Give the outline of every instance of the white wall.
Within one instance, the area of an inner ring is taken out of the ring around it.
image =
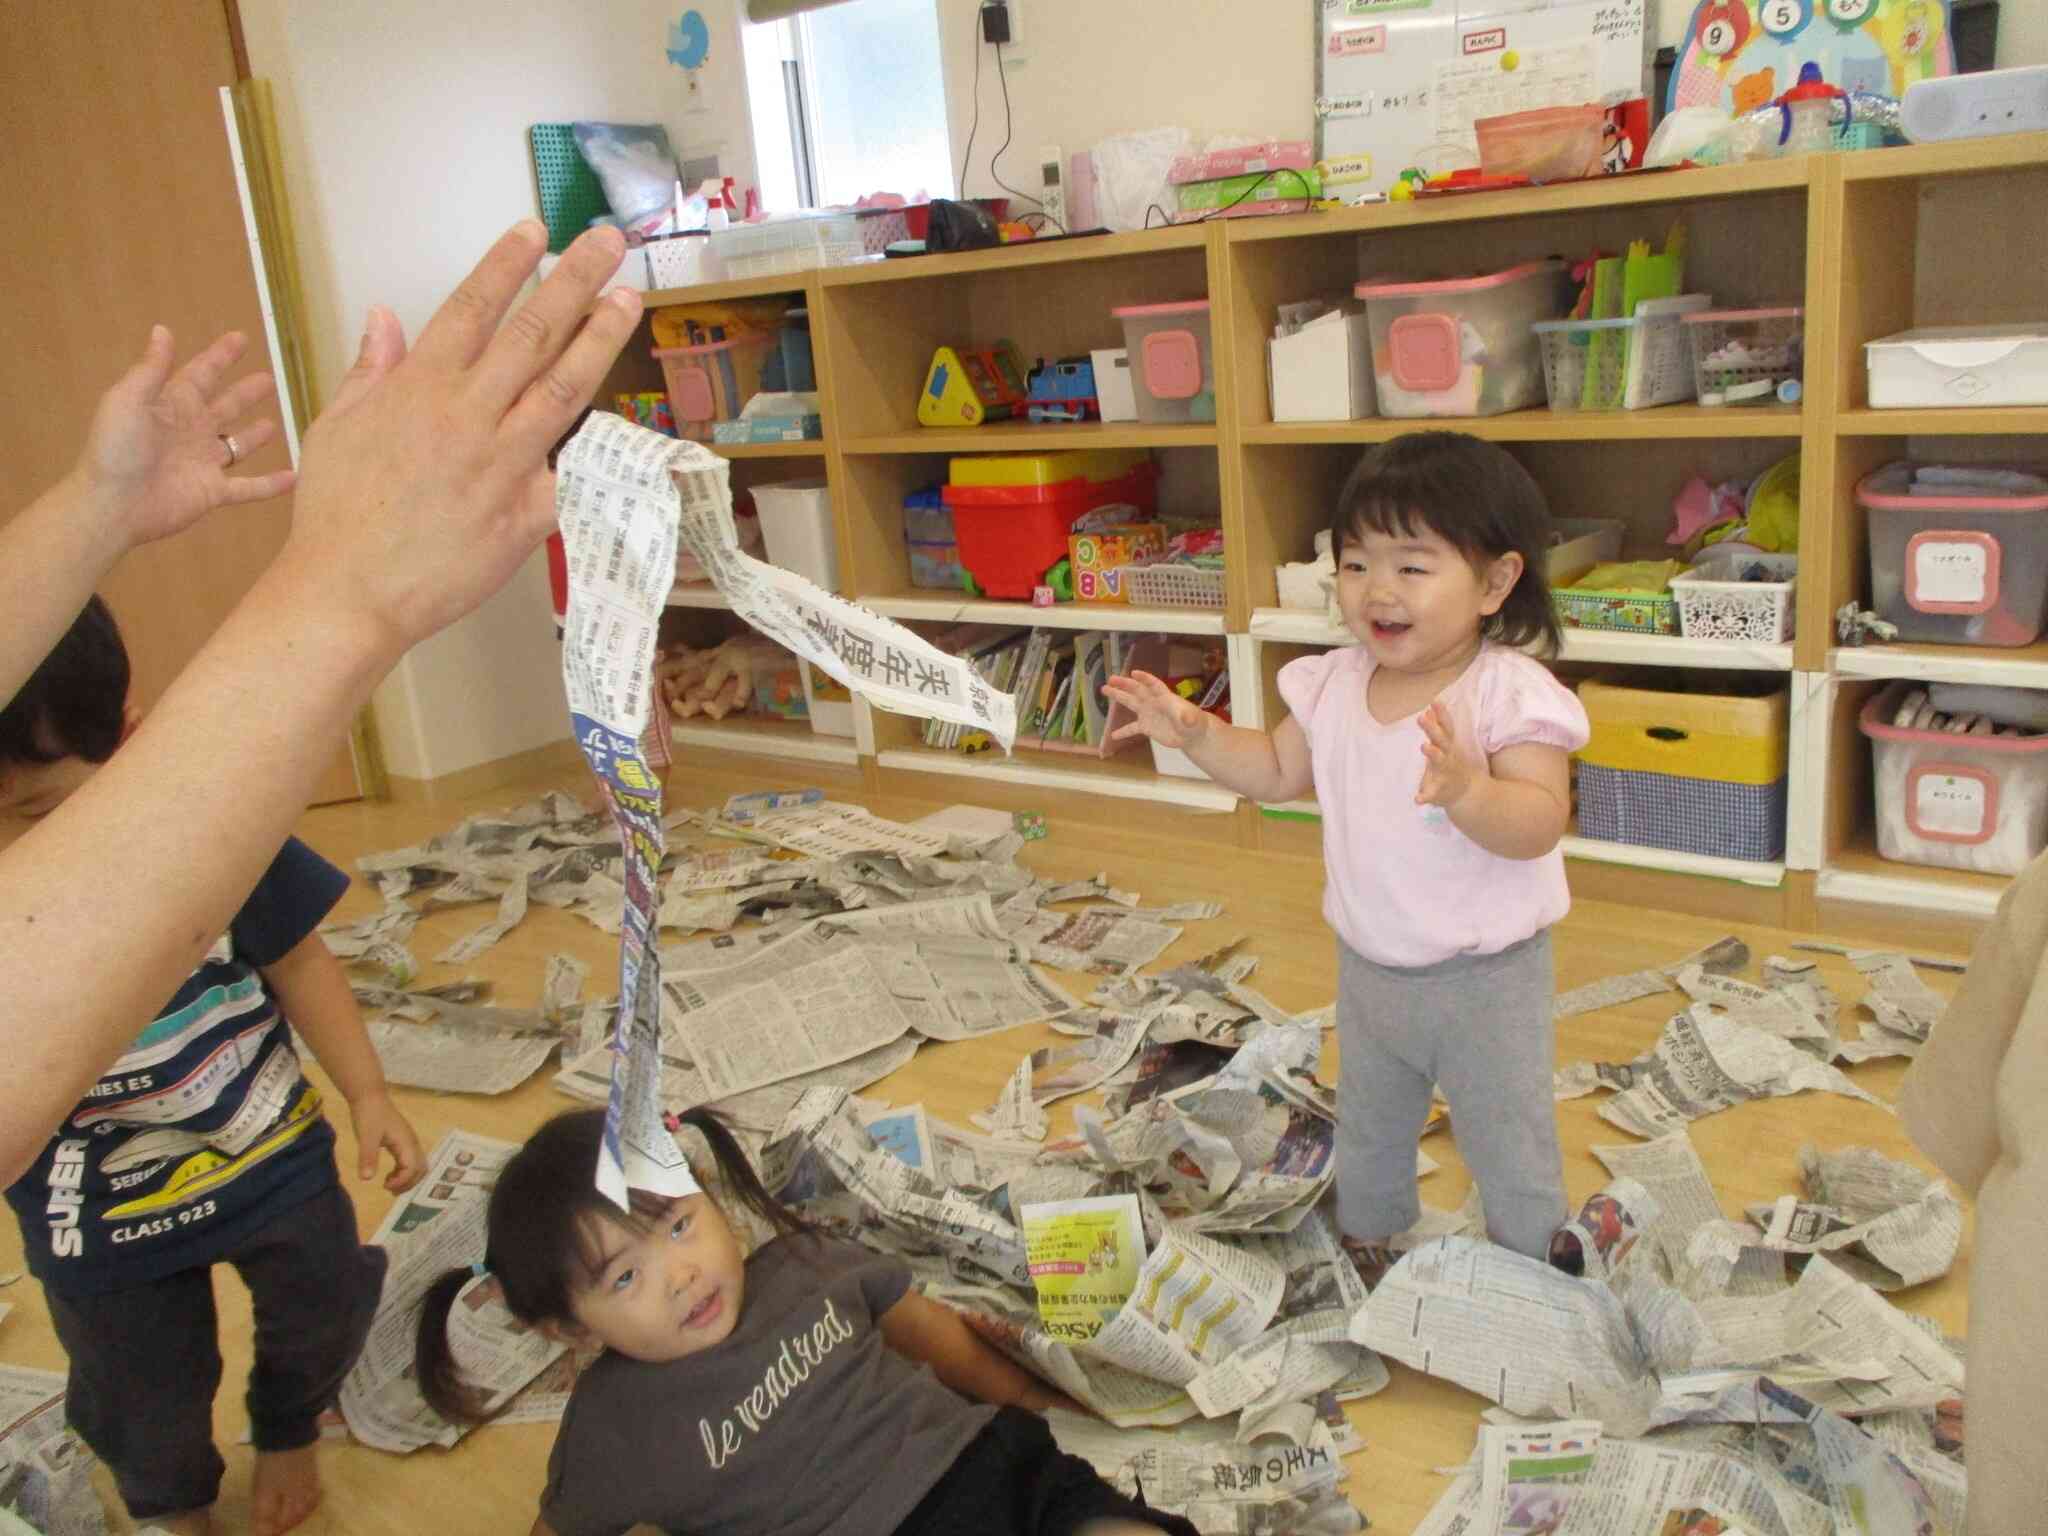
[[[482,10],[398,0],[240,0],[253,73],[273,80],[309,307],[317,388],[328,395],[354,355],[365,309],[375,301],[391,306],[413,335],[498,232],[537,209],[525,130],[533,122],[599,118],[664,122],[681,154],[719,151],[727,173],[753,181],[734,0],[693,0],[714,24],[703,111],[691,108],[682,73],[664,57],[666,26],[683,8],[670,0],[610,0],[602,7],[565,6],[554,0],[506,0]],[[559,655],[550,622],[544,562],[537,556],[498,597],[469,619],[415,649],[377,693],[375,707],[391,773],[430,778],[544,745],[567,734]]]

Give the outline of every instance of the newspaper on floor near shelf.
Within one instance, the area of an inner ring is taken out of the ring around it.
[[[388,1267],[378,1309],[363,1351],[341,1387],[340,1408],[351,1435],[376,1449],[404,1453],[431,1444],[452,1445],[469,1429],[443,1420],[420,1397],[412,1370],[419,1312],[426,1291],[446,1270],[480,1263],[485,1259],[487,1199],[499,1173],[517,1148],[511,1143],[454,1130],[437,1143],[421,1181],[397,1200],[370,1239],[387,1250]],[[518,1395],[562,1356],[562,1347],[538,1332],[517,1325],[506,1310],[495,1277],[483,1276],[466,1283],[450,1315],[451,1344],[458,1366],[486,1404],[514,1422],[545,1416],[546,1403],[521,1403]],[[550,1395],[557,1415],[567,1389],[556,1382]]]
[[[1565,1098],[1607,1087],[1619,1090],[1599,1109],[1602,1118],[1632,1134],[1651,1139],[1678,1130],[1688,1122],[1748,1100],[1814,1091],[1836,1092],[1890,1110],[1837,1069],[1779,1037],[1736,1023],[1707,1005],[1697,1004],[1670,1019],[1652,1050],[1630,1064],[1576,1063],[1559,1070],[1557,1094]]]
[[[1015,699],[988,686],[967,661],[937,649],[904,627],[826,592],[803,577],[745,554],[740,548],[733,521],[728,464],[701,444],[663,437],[603,411],[591,414],[563,454],[565,459],[584,442],[590,455],[642,464],[659,471],[661,485],[648,487],[662,497],[669,523],[737,615],[756,630],[815,665],[877,707],[897,713],[955,722],[988,732],[1008,750],[1016,735]]]
[[[1694,1002],[1712,1005],[1733,1022],[1803,1046],[1824,1058],[1833,1055],[1834,1040],[1819,989],[1804,979],[1777,984],[1759,984],[1736,977],[1708,972],[1697,966],[1687,966],[1676,977],[1680,987]]]
[[[992,1134],[1025,1134],[1043,1140],[1046,1128],[1045,1108],[1056,1100],[1097,1089],[1125,1068],[1135,1056],[1153,1016],[1110,1009],[1088,1008],[1067,1016],[1060,1024],[1063,1033],[1072,1033],[1086,1024],[1094,1031],[1073,1040],[1042,1047],[1025,1057],[990,1111],[972,1116],[975,1123]]]
[[[1916,1057],[1945,1010],[1947,1002],[1916,975],[1913,959],[1895,952],[1849,951],[1847,956],[1870,983],[1861,1004],[1871,1015],[1858,1039],[1841,1042],[1839,1057],[1852,1063],[1893,1056]]]
[[[1615,1145],[1594,1145],[1590,1150],[1614,1179],[1631,1179],[1649,1192],[1658,1212],[1645,1226],[1645,1240],[1658,1256],[1659,1266],[1681,1293],[1691,1297],[1776,1291],[1784,1286],[1782,1255],[1749,1254],[1728,1276],[1706,1275],[1693,1262],[1690,1248],[1698,1232],[1722,1220],[1721,1206],[1703,1164],[1686,1133],[1682,1130],[1644,1142]]]
[[[1944,1181],[1868,1148],[1848,1148],[1825,1154],[1809,1143],[1800,1150],[1803,1196],[1789,1193],[1772,1202],[1748,1207],[1748,1223],[1716,1222],[1696,1233],[1690,1253],[1695,1264],[1718,1277],[1726,1274],[1753,1247],[1793,1254],[1825,1253],[1843,1270],[1877,1290],[1897,1290],[1924,1283],[1949,1272],[1960,1247],[1963,1207]]]
[[[335,957],[376,973],[390,986],[404,987],[418,974],[418,962],[406,944],[421,916],[399,898],[388,898],[384,907],[372,915],[354,921],[331,923],[320,929],[324,940]]]
[[[879,817],[859,806],[823,800],[815,804],[766,813],[748,822],[750,830],[786,849],[828,860],[875,853],[913,857],[928,857],[949,853],[955,840],[950,834]]]
[[[1596,1420],[1564,1420],[1524,1426],[1482,1425],[1477,1451],[1479,1465],[1478,1514],[1471,1536],[1529,1536],[1562,1528],[1576,1493],[1591,1473],[1604,1430]]]
[[[540,1011],[544,1019],[557,1026],[564,1025],[579,1012],[583,988],[591,971],[588,964],[569,953],[557,952],[547,957],[541,994]]]
[[[1603,978],[1557,995],[1552,1006],[1554,1019],[1575,1016],[1674,990],[1679,972],[1695,964],[1708,973],[1731,974],[1747,966],[1750,954],[1747,944],[1730,935],[1664,969],[1653,969]]]
[[[1089,1461],[1104,1478],[1126,1494],[1141,1494],[1147,1506],[1187,1518],[1206,1536],[1249,1536],[1288,1532],[1319,1536],[1343,1536],[1364,1529],[1367,1521],[1342,1495],[1343,1462],[1327,1428],[1317,1422],[1301,1444],[1267,1440],[1254,1445],[1240,1444],[1220,1425],[1186,1425],[1171,1431],[1118,1428],[1081,1415],[1057,1411],[1046,1416],[1060,1449]]]
[[[557,460],[556,507],[568,573],[562,671],[573,733],[618,829],[624,862],[619,1001],[605,1133],[595,1176],[597,1187],[623,1211],[631,1188],[671,1197],[699,1189],[663,1121],[661,960],[658,949],[659,872],[667,845],[661,782],[643,757],[641,741],[653,703],[653,665],[674,567],[677,538],[671,470],[673,444],[599,411],[563,447]]]
[[[560,1044],[560,1036],[479,1027],[467,1022],[439,1021],[421,1025],[384,1018],[370,1020],[365,1027],[388,1082],[448,1093],[498,1094],[512,1090],[532,1076],[554,1053]]]
[[[1182,928],[1142,917],[1118,907],[1097,907],[1074,913],[1041,910],[1008,930],[1012,936],[1029,945],[1035,959],[1059,969],[1108,976],[1127,976],[1155,960],[1182,935]]]

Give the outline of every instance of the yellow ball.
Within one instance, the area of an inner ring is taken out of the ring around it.
[[[1511,72],[1517,70],[1520,62],[1518,52],[1510,50],[1504,53],[1501,61],[1503,70]]]

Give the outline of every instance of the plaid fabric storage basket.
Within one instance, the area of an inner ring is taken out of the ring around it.
[[[1581,760],[1576,769],[1579,833],[1588,838],[1727,858],[1767,862],[1782,858],[1786,842],[1787,780],[1783,777],[1759,785],[1606,767]]]

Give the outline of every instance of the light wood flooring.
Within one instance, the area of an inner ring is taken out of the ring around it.
[[[1192,925],[1164,963],[1195,957],[1242,933],[1262,962],[1253,983],[1282,1006],[1307,1009],[1334,996],[1333,944],[1319,914],[1321,871],[1318,862],[1072,823],[1048,796],[1051,835],[1023,855],[1033,869],[1064,879],[1105,871],[1116,886],[1140,892],[1147,906],[1210,897],[1226,904],[1223,918]],[[394,1457],[346,1444],[323,1450],[326,1503],[303,1529],[313,1536],[431,1532],[449,1536],[529,1530],[553,1432],[551,1425],[482,1429],[453,1450]],[[1368,1446],[1346,1462],[1349,1493],[1381,1532],[1408,1533],[1445,1487],[1436,1470],[1468,1456],[1482,1400],[1395,1364],[1392,1388],[1349,1409]],[[1813,1094],[1745,1105],[1696,1123],[1692,1133],[1728,1214],[1796,1188],[1800,1144],[1866,1145],[1926,1165],[1890,1113],[1838,1096]],[[1558,988],[1671,961],[1732,929],[1748,941],[1758,962],[1802,935],[1616,905],[1581,903],[1557,931]],[[475,810],[510,806],[555,786],[594,800],[585,777],[566,768],[489,792],[436,802],[346,805],[309,812],[300,833],[344,868],[360,855],[421,840]],[[1045,1025],[969,1043],[925,1045],[911,1064],[868,1092],[960,1124],[992,1103],[1022,1054],[1053,1037]],[[521,927],[465,971],[492,979],[498,1003],[527,1007],[537,1001],[545,956],[566,949],[592,964],[592,993],[616,991],[615,942],[579,919],[536,906]],[[226,1375],[216,1407],[217,1433],[229,1466],[215,1529],[245,1531],[250,1460],[240,1386],[249,1365],[248,1301],[231,1270],[217,1271]],[[451,1127],[515,1140],[568,1103],[550,1088],[545,1070],[518,1090],[495,1099],[397,1090],[427,1149]],[[1645,1049],[1673,1010],[1676,993],[1561,1023],[1558,1059],[1625,1059]],[[0,1363],[63,1367],[38,1286],[26,1278],[0,1292],[14,1312],[0,1324]],[[1596,1097],[1560,1104],[1568,1182],[1575,1201],[1605,1182],[1588,1146],[1630,1139],[1598,1118]],[[737,790],[806,783],[801,764],[770,770],[696,773],[670,786],[671,805],[713,805]],[[1949,1277],[1894,1299],[1962,1334],[1972,1234],[1966,1228],[1962,1258]],[[1423,1184],[1426,1203],[1455,1208],[1469,1182],[1450,1140],[1436,1137],[1429,1150],[1444,1166]],[[423,960],[485,919],[483,907],[429,915],[412,941]],[[1904,1063],[1876,1062],[1851,1074],[1881,1099],[1895,1100]],[[372,1231],[392,1197],[350,1178],[362,1232]],[[861,796],[879,814],[910,820],[946,802]],[[1837,994],[1853,1003],[1864,986],[1845,960],[1819,957]],[[22,1269],[19,1234],[10,1220],[0,1232],[0,1275]],[[333,1103],[343,1168],[353,1167],[354,1146],[344,1109]],[[375,895],[358,884],[342,904],[344,916],[374,911]],[[1955,975],[1924,972],[1938,990],[1953,991]],[[1054,1135],[1070,1126],[1070,1105],[1056,1105]],[[1060,978],[1080,996],[1087,978]],[[428,965],[427,981],[456,974]],[[1335,1075],[1333,1040],[1324,1075]]]

